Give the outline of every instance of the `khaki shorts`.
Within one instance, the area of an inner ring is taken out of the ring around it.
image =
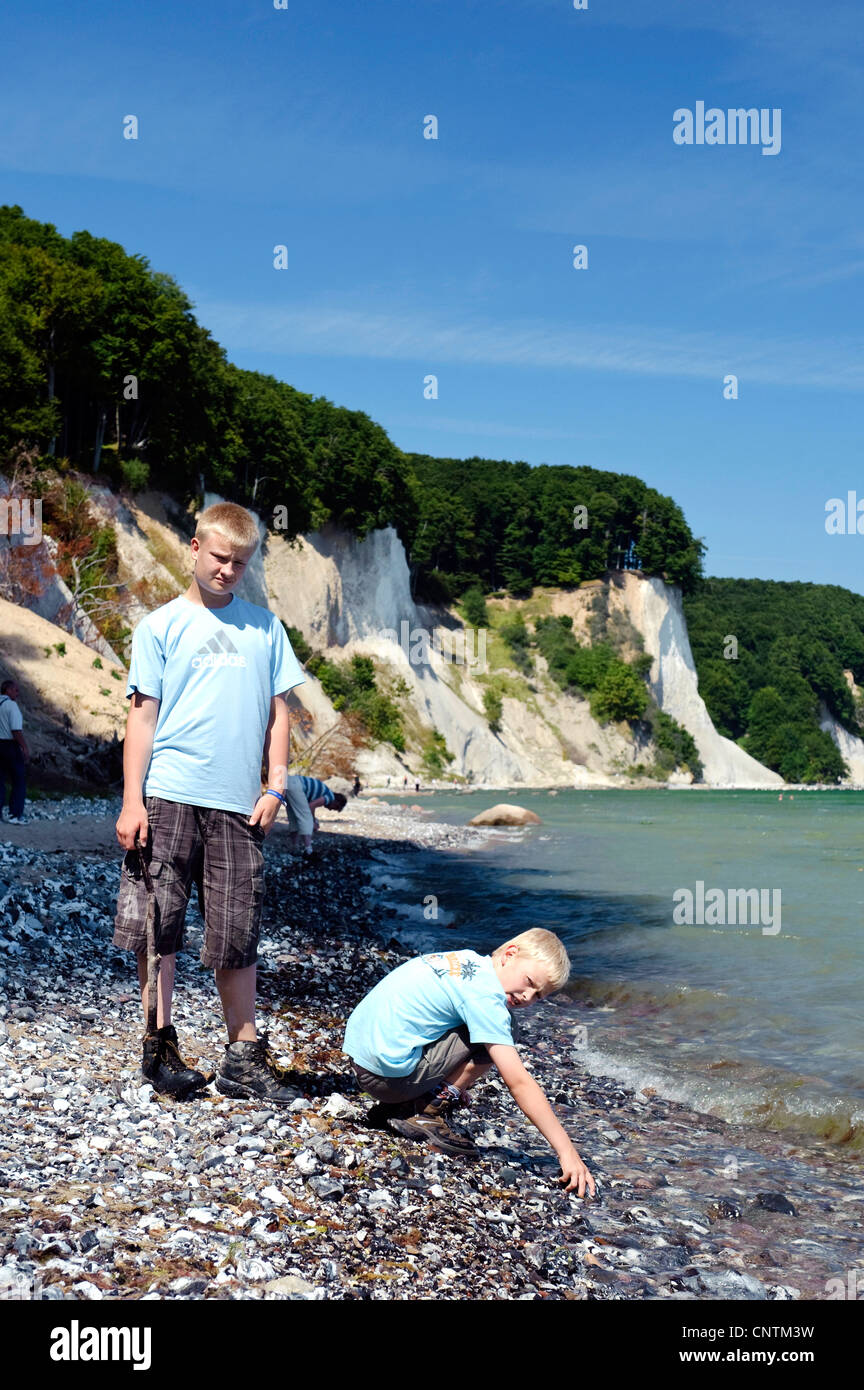
[[[206,967],[240,969],[256,963],[263,895],[263,829],[250,825],[244,813],[181,804],[154,797],[146,797],[149,831],[145,853],[154,885],[156,949],[162,955],[173,954],[182,947],[186,908],[192,886],[195,882],[206,927],[200,960]],[[146,951],[146,923],[147,895],[137,849],[127,853],[122,866],[113,945],[140,954]]]
[[[484,1044],[471,1043],[467,1026],[463,1025],[427,1044],[417,1065],[409,1075],[394,1077],[383,1077],[369,1071],[354,1062],[354,1068],[361,1091],[365,1091],[378,1101],[389,1103],[397,1103],[415,1098],[441,1084],[454,1069],[469,1059],[486,1066],[492,1063]]]

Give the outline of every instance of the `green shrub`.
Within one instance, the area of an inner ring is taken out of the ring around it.
[[[121,461],[119,467],[122,480],[126,487],[133,492],[140,492],[146,489],[149,483],[150,473],[149,465],[141,459],[135,458]]]
[[[283,622],[284,627],[293,651],[299,662],[306,665],[313,653],[301,631],[294,627],[288,625]]]
[[[446,769],[446,764],[454,762],[454,755],[448,751],[444,737],[438,731],[433,729],[427,736],[422,755],[422,762],[425,769],[433,776],[441,776]]]
[[[474,628],[489,627],[489,622],[485,599],[482,589],[478,584],[468,589],[462,598],[462,612],[466,625]]]
[[[487,687],[484,691],[483,698],[484,708],[489,724],[490,729],[494,734],[500,731],[503,708],[502,696],[499,691],[492,687]]]
[[[658,709],[651,719],[654,741],[658,751],[657,765],[661,771],[671,771],[677,768],[687,768],[697,780],[702,776],[703,768],[696,744],[691,734],[666,713]]]
[[[620,666],[630,670],[615,658],[612,648],[603,642],[589,647],[583,647],[578,644],[565,669],[565,684],[587,693],[597,690],[602,684],[612,666]]]
[[[533,668],[533,664],[530,653],[531,636],[526,626],[524,618],[521,612],[517,612],[503,623],[499,629],[499,635],[508,647],[514,662],[518,669],[524,673],[530,673]]]
[[[355,712],[374,741],[388,742],[401,753],[405,751],[402,716],[395,702],[377,689],[374,665],[372,658],[356,655],[349,662],[339,663],[330,662],[318,653],[312,653],[305,663],[308,670],[317,677],[336,711]]]
[[[601,722],[639,719],[644,714],[649,699],[647,690],[633,669],[613,657],[607,669],[592,695],[590,703],[592,715]]]

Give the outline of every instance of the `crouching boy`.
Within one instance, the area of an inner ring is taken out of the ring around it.
[[[471,1158],[480,1156],[472,1141],[448,1125],[450,1111],[494,1064],[519,1107],[551,1145],[559,1158],[565,1190],[595,1191],[594,1181],[536,1081],[527,1072],[513,1043],[511,1011],[539,1001],[563,986],[569,975],[569,961],[563,944],[553,933],[536,927],[517,936],[484,957],[469,949],[423,955],[401,965],[378,983],[353,1011],[346,1026],[344,1050],[352,1060],[360,1087],[378,1102],[373,1118],[380,1124],[405,1137],[423,1141],[448,1154]]]

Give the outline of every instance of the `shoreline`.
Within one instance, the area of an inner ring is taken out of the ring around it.
[[[563,995],[527,1019],[521,1048],[597,1180],[599,1200],[581,1200],[556,1188],[556,1157],[494,1080],[481,1083],[464,1121],[483,1154],[470,1166],[362,1125],[363,1111],[341,1045],[343,1022],[359,997],[407,954],[387,934],[397,914],[371,886],[370,855],[471,849],[488,842],[488,832],[436,823],[423,814],[359,798],[341,814],[323,813],[311,863],[290,856],[279,823],[267,842],[268,883],[259,972],[259,1024],[300,1085],[294,1107],[262,1109],[213,1094],[181,1105],[156,1097],[137,1074],[142,1030],[130,960],[109,945],[119,860],[111,815],[94,815],[66,800],[71,819],[37,815],[28,827],[9,827],[0,841],[0,1086],[0,1123],[28,1143],[0,1147],[0,1281],[18,1289],[40,1277],[44,1296],[74,1298],[539,1299],[668,1300],[828,1298],[830,1281],[856,1265],[864,1219],[859,1167],[817,1140],[807,1144],[738,1126],[588,1072],[572,1039],[583,1013]],[[184,1054],[215,1064],[225,1038],[212,978],[196,961],[201,917],[190,905],[186,953],[178,959],[177,1025]]]

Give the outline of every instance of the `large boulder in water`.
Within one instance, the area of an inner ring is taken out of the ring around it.
[[[541,818],[533,812],[515,804],[507,803],[500,803],[478,814],[467,823],[471,826],[519,826],[541,824]]]

